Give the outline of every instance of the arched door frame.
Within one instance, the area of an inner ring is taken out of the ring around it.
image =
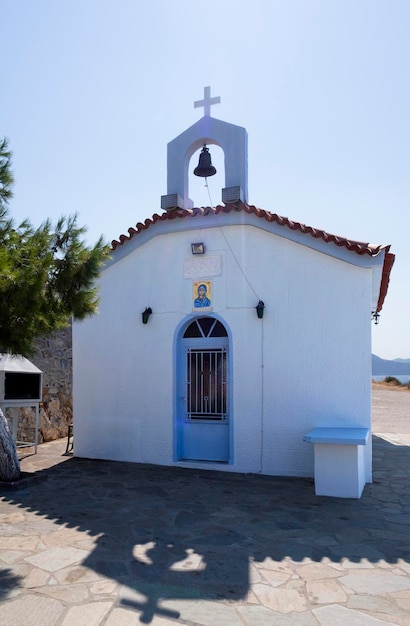
[[[227,397],[230,412],[229,419],[229,455],[228,464],[232,464],[234,456],[233,440],[233,350],[232,333],[227,323],[220,315],[213,313],[209,314],[197,313],[186,316],[175,329],[173,345],[173,456],[174,462],[180,462],[178,444],[179,446],[179,390],[180,378],[183,374],[182,370],[184,361],[184,354],[183,335],[190,324],[196,319],[204,317],[209,317],[218,320],[225,328],[227,335],[229,355],[227,369],[228,384]],[[211,338],[210,340],[214,346],[216,339]]]

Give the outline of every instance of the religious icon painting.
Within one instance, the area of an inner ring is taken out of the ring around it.
[[[193,284],[193,310],[200,308],[208,310],[212,310],[212,281],[194,281]]]

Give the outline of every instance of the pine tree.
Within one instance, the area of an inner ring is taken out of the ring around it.
[[[8,142],[7,138],[3,138],[0,142],[0,208],[4,207],[12,196],[11,188],[14,181],[11,169],[11,153],[8,149]]]
[[[8,141],[4,138],[0,143],[0,351],[28,356],[33,352],[35,339],[67,326],[70,318],[80,320],[95,313],[98,306],[98,295],[94,284],[103,263],[108,257],[109,249],[101,237],[93,247],[87,247],[83,239],[86,228],[78,226],[76,215],[60,218],[54,228],[49,219],[35,229],[27,219],[16,227],[9,215],[8,203],[12,196],[13,176],[11,168],[11,153],[8,149]],[[16,480],[16,471],[7,472],[7,468],[0,467],[0,480]],[[4,422],[0,432],[0,451],[11,446],[6,440]],[[5,463],[11,468],[11,463]]]

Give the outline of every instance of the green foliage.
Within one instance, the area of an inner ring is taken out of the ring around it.
[[[395,377],[391,376],[387,376],[386,378],[385,376],[384,382],[389,383],[393,383],[397,385],[401,385],[402,383]]]
[[[8,149],[8,142],[7,138],[3,138],[0,142],[0,209],[5,207],[12,195],[11,188],[14,182],[13,175],[11,169],[11,153]]]
[[[77,226],[77,216],[61,217],[54,228],[48,219],[37,230],[26,220],[16,228],[8,213],[6,205],[11,193],[4,195],[4,191],[13,179],[10,170],[10,153],[5,152],[4,141],[0,143],[0,168],[7,160],[8,166],[2,172],[0,182],[0,351],[28,355],[33,351],[34,341],[38,336],[50,333],[66,326],[71,316],[75,319],[82,319],[96,312],[99,301],[94,283],[103,263],[108,258],[108,248],[101,237],[91,249],[87,247],[82,238],[86,228]]]

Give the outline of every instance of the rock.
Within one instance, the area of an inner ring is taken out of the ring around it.
[[[15,445],[6,419],[0,408],[0,480],[12,482],[18,480],[20,476],[20,466]]]

